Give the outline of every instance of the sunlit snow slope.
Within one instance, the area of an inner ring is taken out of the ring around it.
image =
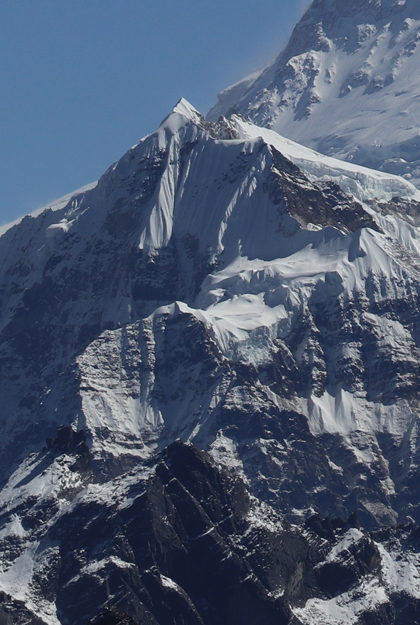
[[[404,179],[327,158],[235,116],[210,124],[183,99],[156,131],[136,145],[92,187],[8,228],[0,238],[2,475],[7,478],[15,462],[40,446],[64,423],[86,432],[94,469],[103,480],[119,473],[180,436],[210,450],[216,459],[244,475],[252,490],[298,521],[315,509],[324,515],[345,516],[357,509],[366,527],[420,516],[418,497],[419,470],[418,407],[420,329],[418,325],[420,192]]]
[[[217,119],[219,115],[235,110],[258,125],[267,127],[325,154],[404,176],[420,186],[420,93],[419,88],[420,44],[420,6],[417,0],[315,0],[296,27],[285,50],[267,67],[219,94],[219,101],[209,114],[209,119]]]

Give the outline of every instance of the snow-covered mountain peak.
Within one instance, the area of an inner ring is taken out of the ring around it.
[[[178,129],[176,128],[184,125],[187,120],[199,125],[202,116],[197,109],[184,98],[182,97],[167,116],[164,119],[161,123],[157,132],[163,128],[170,128],[174,133]]]
[[[211,123],[182,100],[158,128],[108,169],[95,186],[16,224],[0,237],[0,282],[1,298],[0,355],[3,428],[1,466],[5,476],[18,456],[38,447],[62,424],[85,430],[96,471],[102,476],[115,475],[178,437],[196,442],[247,475],[257,490],[263,485],[252,455],[262,459],[268,445],[278,463],[273,470],[276,498],[283,498],[283,451],[289,444],[288,428],[306,441],[300,458],[315,503],[327,487],[306,463],[315,440],[323,473],[348,497],[347,466],[335,470],[339,458],[319,442],[324,437],[337,437],[337,443],[368,459],[375,479],[384,462],[375,437],[389,437],[401,444],[417,416],[410,403],[416,388],[418,338],[406,311],[417,311],[419,239],[419,192],[405,180],[319,155],[235,115]],[[373,498],[379,507],[365,513],[369,520],[396,517],[387,494],[394,486],[388,473]],[[304,491],[298,501],[284,503],[285,509],[299,517]],[[378,378],[377,363],[386,362],[387,383]],[[394,362],[403,363],[405,374],[400,376]],[[241,445],[254,432],[251,448]],[[335,502],[327,509],[337,511]]]
[[[316,0],[295,30],[287,50],[271,65],[225,92],[219,108],[230,109],[238,99],[240,112],[208,120],[182,98],[155,132],[142,139],[95,182],[0,231],[0,623],[44,625],[162,625],[176,620],[187,625],[302,624],[420,623],[419,546],[420,485],[420,192],[408,179],[327,156],[276,133],[276,126],[334,132],[337,105],[347,113],[340,126],[349,138],[389,125],[387,139],[397,132],[388,102],[406,103],[400,119],[415,111],[410,72],[415,66],[420,29],[419,7],[412,2]],[[369,103],[373,130],[354,117],[355,102]],[[418,146],[415,133],[408,142],[413,157]],[[337,134],[332,144],[343,149],[348,145]]]
[[[216,121],[211,122],[207,121],[203,115],[184,98],[181,98],[168,116],[164,119],[159,128],[154,134],[166,143],[169,135],[182,135],[183,140],[185,139],[184,134],[186,132],[195,133],[197,128],[204,130],[207,135],[213,139],[226,140],[232,140],[238,138],[234,125],[222,116]]]
[[[320,152],[377,169],[402,175],[418,186],[420,182],[420,154],[418,112],[418,69],[420,58],[420,6],[415,0],[403,2],[343,2],[336,0],[316,0],[309,8],[293,32],[286,48],[271,64],[221,93],[218,104],[209,112],[208,119],[215,119],[234,110],[260,126],[265,126]]]
[[[174,113],[179,113],[192,120],[195,121],[202,117],[198,110],[192,105],[189,101],[182,97],[175,106],[172,111]]]

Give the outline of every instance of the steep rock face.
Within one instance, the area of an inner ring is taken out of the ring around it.
[[[137,625],[134,620],[129,617],[121,608],[115,607],[111,607],[113,608],[108,608],[97,617],[90,621],[88,625]]]
[[[0,613],[4,622],[55,625],[238,625],[244,622],[257,625],[302,625],[380,623],[387,625],[415,622],[420,602],[418,526],[401,527],[371,535],[361,530],[355,514],[348,521],[324,520],[313,514],[301,528],[291,525],[272,509],[251,496],[244,483],[193,445],[175,441],[156,458],[105,484],[97,484],[89,470],[78,467],[67,473],[64,467],[75,466],[81,455],[80,447],[71,445],[72,440],[83,435],[63,428],[50,447],[34,455],[18,468],[5,490],[0,515]]]
[[[209,119],[216,119],[234,109],[258,125],[269,127],[286,136],[323,153],[374,168],[405,176],[418,186],[420,182],[419,165],[420,157],[418,135],[417,110],[420,27],[420,10],[416,0],[373,0],[344,2],[340,0],[315,0],[297,25],[286,48],[273,63],[220,94],[218,103],[209,114]]]

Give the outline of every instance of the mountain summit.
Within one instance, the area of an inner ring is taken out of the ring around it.
[[[293,520],[303,520],[311,508],[330,516],[347,516],[356,508],[367,528],[409,517],[420,519],[417,497],[407,498],[407,484],[418,471],[417,451],[418,327],[418,239],[420,192],[404,179],[326,157],[235,116],[210,123],[183,99],[158,128],[109,168],[96,185],[15,224],[0,237],[2,312],[0,334],[0,355],[3,434],[1,464],[3,480],[31,452],[38,449],[64,425],[85,433],[94,473],[103,481],[127,470],[177,438],[192,441],[247,477],[253,492],[273,503]],[[401,456],[407,464],[398,469]]]
[[[415,0],[315,0],[295,28],[288,44],[283,52],[269,65],[219,94],[219,103],[209,112],[208,119],[213,120],[234,110],[258,125],[273,129],[285,136],[325,154],[406,177],[416,185],[420,186],[420,148],[418,68],[420,64],[420,4]]]
[[[94,184],[3,229],[0,239],[0,383],[2,436],[0,443],[0,622],[24,625],[159,625],[301,625],[417,622],[420,611],[419,567],[420,479],[419,393],[420,191],[406,179],[325,156],[250,122],[237,113],[211,122],[182,99],[157,129],[132,148]]]
[[[420,158],[417,120],[420,13],[418,0],[316,0],[297,26],[285,51],[271,65],[225,91],[207,119],[182,98],[155,132],[142,139],[94,183],[0,230],[0,624],[15,625],[398,625],[420,622],[420,189]]]

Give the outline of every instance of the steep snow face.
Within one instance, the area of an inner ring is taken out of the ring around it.
[[[313,508],[331,516],[345,515],[357,507],[366,526],[420,516],[418,497],[419,442],[417,397],[419,378],[419,190],[402,178],[331,159],[236,117],[211,124],[183,99],[155,132],[141,141],[106,172],[96,185],[15,224],[0,237],[2,450],[2,474],[7,477],[14,462],[42,444],[63,423],[86,431],[96,472],[105,478],[118,474],[178,437],[195,442],[244,476],[253,490],[299,521]]]
[[[235,110],[258,125],[273,129],[285,136],[325,154],[349,161],[403,176],[420,186],[420,166],[418,69],[420,60],[420,8],[416,0],[375,0],[369,1],[315,0],[297,25],[285,50],[266,68],[219,94],[219,102],[209,113],[209,119],[217,119],[219,115]]]

